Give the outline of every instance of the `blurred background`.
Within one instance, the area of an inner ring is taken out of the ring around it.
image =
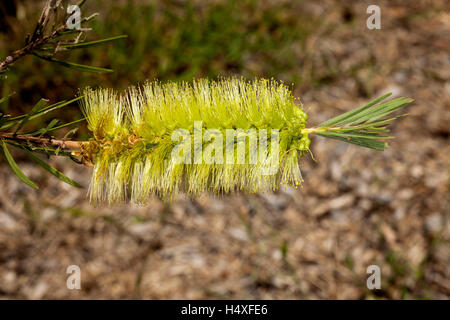
[[[292,85],[294,95],[302,99],[311,126],[387,92],[414,98],[415,102],[407,110],[410,116],[397,120],[391,129],[395,138],[385,152],[378,152],[314,136],[311,149],[317,162],[306,156],[300,161],[305,183],[301,190],[286,188],[272,194],[213,196],[207,194],[193,200],[181,196],[172,203],[164,203],[154,196],[144,208],[129,205],[95,208],[90,205],[86,196],[91,169],[75,165],[66,159],[53,159],[52,164],[84,185],[85,189],[75,189],[45,173],[19,153],[15,156],[24,172],[42,187],[37,192],[19,182],[2,158],[0,172],[0,298],[40,298],[256,299],[450,299],[450,228],[449,224],[450,130],[450,4],[447,0],[377,1],[381,9],[381,30],[368,30],[366,8],[374,1],[216,0],[117,1],[89,0],[82,10],[83,17],[99,11],[88,38],[93,40],[127,33],[129,37],[112,45],[71,52],[67,60],[114,69],[113,74],[97,75],[70,70],[28,56],[17,63],[0,83],[0,96],[17,92],[0,111],[12,114],[27,112],[42,96],[54,102],[75,97],[79,88],[87,85],[123,88],[149,80],[189,80],[195,77],[241,75],[247,78],[272,77]],[[4,0],[0,4],[0,58],[22,46],[27,33],[32,32],[44,1]],[[81,270],[81,290],[67,290],[66,267],[77,264]],[[378,265],[381,269],[381,290],[369,290],[366,285],[368,265]],[[47,118],[78,119],[81,111],[75,105]],[[86,130],[80,130],[79,137],[86,137]]]

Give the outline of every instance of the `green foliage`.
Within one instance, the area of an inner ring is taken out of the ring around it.
[[[36,56],[42,59],[56,64],[76,70],[85,72],[98,73],[111,73],[114,71],[111,69],[103,68],[90,66],[76,63],[57,59],[50,57],[42,56],[36,53],[33,54]]]
[[[30,150],[25,149],[29,157],[44,169],[62,181],[72,186],[79,188],[82,186],[75,181],[66,176],[62,173],[48,164],[44,161],[38,157],[34,155]]]
[[[51,111],[62,108],[77,100],[79,98],[68,101],[63,101],[46,107],[48,100],[42,99],[27,113],[23,115],[15,117],[0,117],[0,133],[2,140],[2,145],[5,156],[13,171],[23,182],[32,187],[38,189],[37,185],[26,177],[20,169],[7,148],[6,143],[19,149],[25,150],[29,157],[44,169],[52,174],[59,179],[75,187],[81,187],[78,183],[67,177],[56,169],[51,166],[43,160],[35,156],[33,152],[44,154],[48,156],[55,155],[65,156],[70,158],[76,160],[70,152],[66,152],[50,147],[35,147],[31,142],[27,141],[27,137],[33,138],[43,136],[49,132],[54,131],[77,124],[86,119],[82,118],[68,123],[59,124],[59,120],[53,119],[46,127],[26,132],[18,132],[25,126],[29,120],[38,118]],[[4,131],[13,127],[17,126],[13,134],[9,134]],[[21,139],[15,143],[14,139],[20,135]],[[1,135],[5,133],[8,135]]]
[[[6,159],[15,175],[22,181],[27,185],[35,189],[39,189],[39,187],[24,174],[19,167],[12,156],[7,147],[5,142],[3,140],[2,142],[2,146]]]
[[[36,103],[34,107],[31,110],[31,111],[24,115],[23,119],[19,122],[18,126],[15,131],[14,133],[17,134],[18,131],[23,128],[23,127],[27,122],[30,118],[30,117],[34,115],[44,107],[48,102],[48,100],[46,99],[42,99],[37,103]]]
[[[120,39],[127,38],[127,35],[119,35],[121,36],[117,36],[109,38],[99,40],[89,41],[85,42],[68,44],[64,44],[60,46],[63,49],[73,50],[76,49],[81,49],[100,46],[113,42]]]
[[[377,104],[384,100],[392,94],[389,93],[374,100],[365,106],[355,109],[331,119],[323,123],[316,130],[315,134],[325,137],[339,140],[361,146],[377,150],[383,150],[387,147],[387,143],[383,140],[394,138],[382,134],[388,132],[386,126],[396,119],[404,115],[383,118],[386,116],[398,110],[414,100],[410,98],[397,98],[381,104]]]

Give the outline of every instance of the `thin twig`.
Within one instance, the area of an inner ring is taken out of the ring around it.
[[[30,142],[34,144],[46,146],[50,145],[59,147],[64,150],[81,150],[82,146],[88,142],[81,141],[59,140],[51,138],[36,137],[27,135],[16,135],[9,133],[0,132],[0,139],[3,139],[12,141],[21,142],[25,141]]]
[[[42,38],[36,40],[30,43],[24,47],[20,49],[15,51],[10,55],[0,62],[0,74],[7,71],[7,67],[26,55],[31,54],[34,50],[38,48],[49,40],[57,36],[66,29],[66,24],[62,25],[50,34]]]
[[[51,10],[55,14],[55,9],[60,5],[61,1],[57,1],[54,5],[49,1],[48,1],[42,12],[41,17],[30,41],[27,45],[20,49],[16,50],[6,57],[0,62],[0,74],[4,73],[8,70],[8,66],[12,64],[21,58],[32,53],[35,50],[50,40],[58,37],[61,33],[67,29],[67,27],[65,23],[54,29],[51,33],[46,36],[37,36],[45,30],[50,19]]]

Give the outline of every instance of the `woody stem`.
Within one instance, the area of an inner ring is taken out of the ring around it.
[[[60,140],[49,138],[36,137],[27,135],[18,135],[7,133],[0,132],[0,139],[8,140],[12,141],[21,142],[26,141],[35,144],[47,146],[50,145],[54,146],[59,147],[64,150],[81,150],[82,145],[87,142],[81,141],[74,141]]]

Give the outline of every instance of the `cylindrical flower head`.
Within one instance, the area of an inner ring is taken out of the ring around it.
[[[150,82],[139,88],[131,88],[122,94],[106,89],[85,89],[82,108],[93,136],[85,150],[94,166],[89,196],[93,202],[120,202],[130,200],[137,203],[145,203],[151,194],[169,197],[180,192],[195,195],[207,191],[226,193],[240,190],[254,192],[277,189],[282,183],[297,186],[303,182],[297,160],[309,149],[309,138],[301,132],[306,126],[307,115],[295,101],[288,87],[273,80],[261,80],[247,81],[242,79],[233,78],[214,81],[203,79],[191,82],[169,83]]]

